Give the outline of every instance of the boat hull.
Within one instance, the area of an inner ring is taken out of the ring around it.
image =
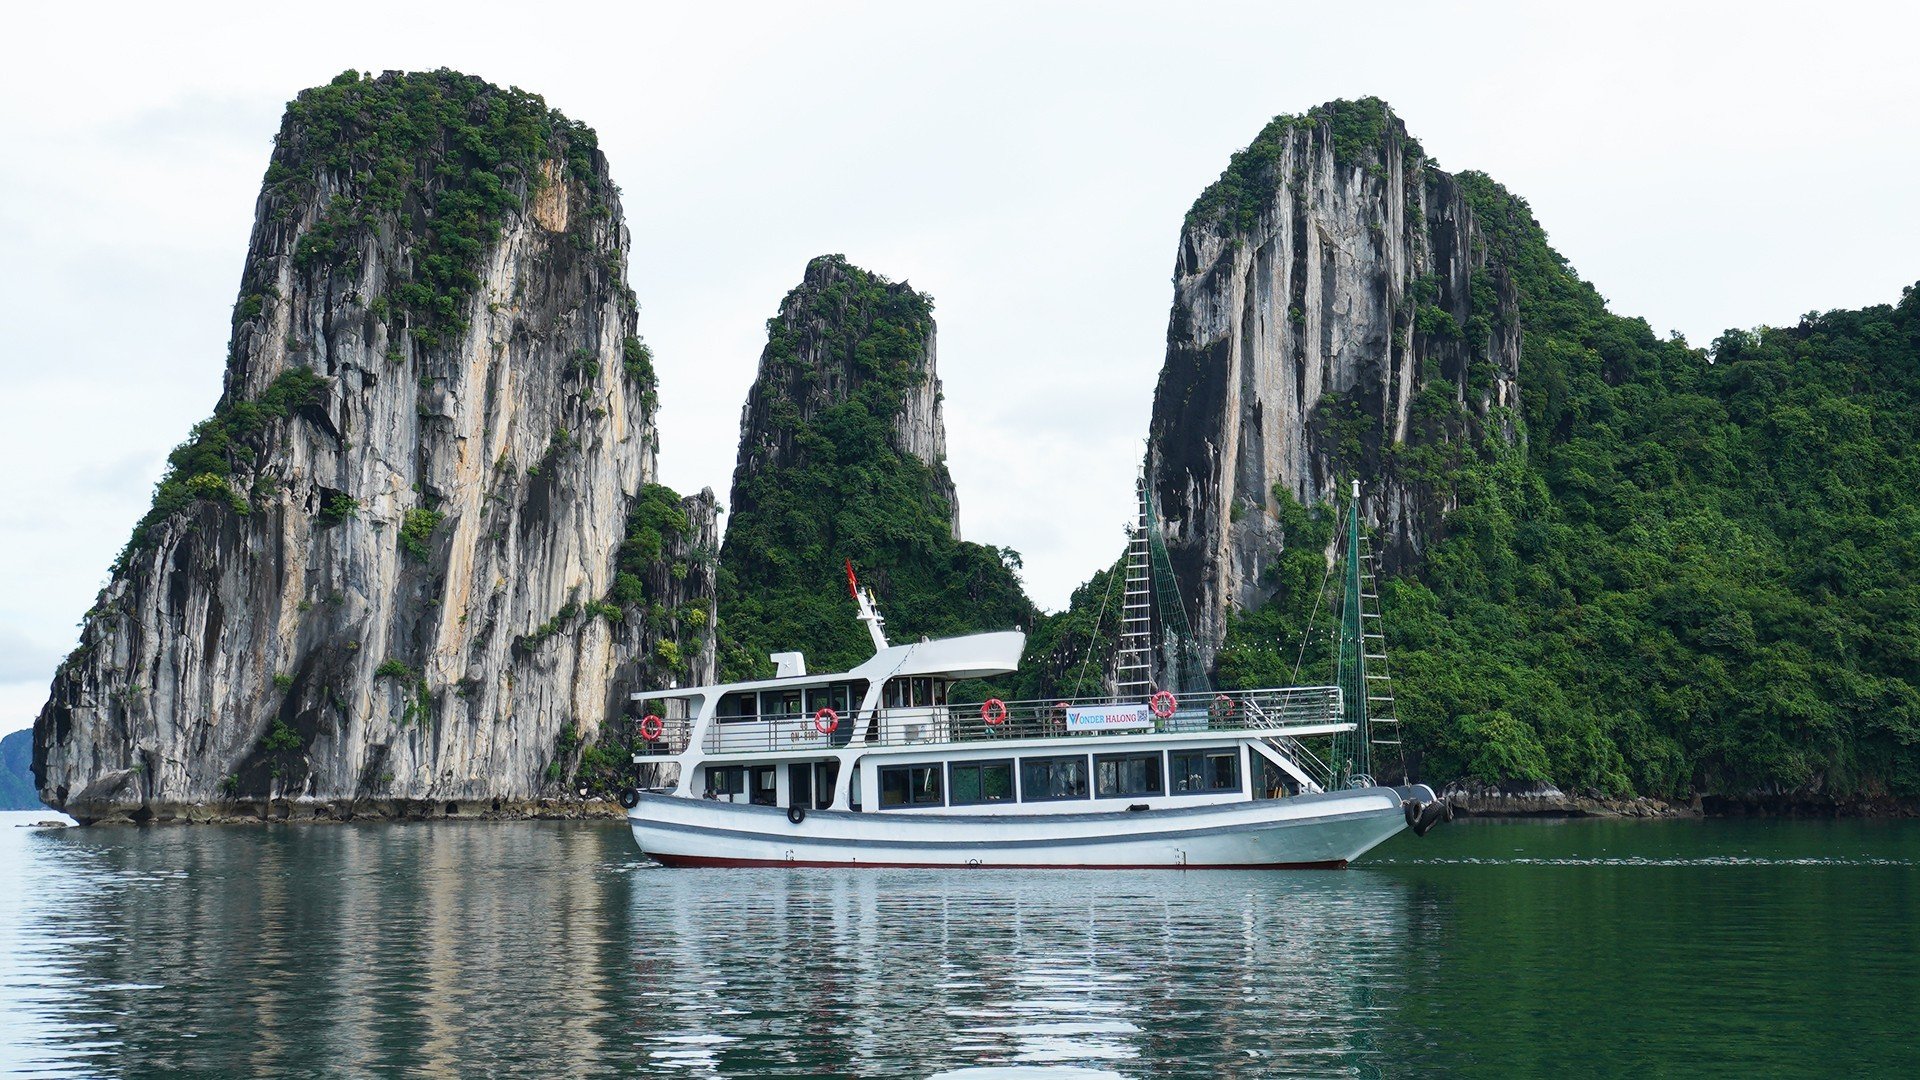
[[[1378,787],[1326,794],[1205,806],[1077,814],[967,814],[810,812],[796,824],[784,810],[644,793],[627,816],[641,852],[668,866],[761,866],[882,868],[1237,869],[1341,868],[1407,826],[1402,792]]]

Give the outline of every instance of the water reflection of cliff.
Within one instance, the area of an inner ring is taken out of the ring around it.
[[[1225,1074],[1374,1073],[1368,1030],[1396,993],[1415,917],[1410,883],[1363,871],[1316,874],[1191,874],[664,871],[642,866],[623,831],[591,824],[446,825],[94,831],[36,837],[27,866],[45,888],[22,899],[16,933],[37,943],[0,1000],[29,1023],[20,1037],[33,1063],[86,1075],[163,1071],[240,1074],[552,1075],[555,1070],[701,1076],[915,1074],[975,1066],[1078,1064],[1130,1075],[1163,1074],[1170,1065]]]

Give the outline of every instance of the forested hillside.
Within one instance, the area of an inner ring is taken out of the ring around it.
[[[1420,774],[1428,780],[1541,781],[1606,794],[1871,797],[1920,795],[1920,452],[1920,293],[1908,287],[1896,305],[1806,315],[1796,326],[1726,333],[1707,350],[1655,335],[1643,320],[1618,317],[1551,247],[1525,202],[1483,175],[1460,176],[1495,262],[1511,273],[1520,293],[1522,417],[1516,444],[1489,437],[1470,448],[1396,447],[1397,455],[1428,457],[1434,481],[1459,501],[1420,565],[1385,586],[1397,692]],[[1320,551],[1332,526],[1327,509],[1291,506],[1288,533],[1302,540],[1276,562],[1277,600],[1236,620],[1220,670],[1227,683],[1290,671],[1300,630],[1324,572]],[[1324,639],[1317,639],[1309,661],[1324,664]]]

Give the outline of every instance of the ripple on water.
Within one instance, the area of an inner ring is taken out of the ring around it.
[[[1670,1070],[1677,1061],[1763,1073],[1900,1071],[1916,1062],[1902,1003],[1920,1000],[1920,829],[1460,828],[1390,845],[1361,870],[1313,874],[667,871],[638,858],[623,827],[583,823],[447,823],[407,826],[0,832],[0,1060],[27,1073],[97,1076],[147,1069],[192,1074],[359,1076],[371,1073],[547,1077],[556,1071],[725,1077],[788,1075],[1040,1077],[1578,1072],[1603,1059],[1625,1072]]]

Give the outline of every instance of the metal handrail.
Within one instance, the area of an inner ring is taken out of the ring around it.
[[[1173,695],[1170,710],[1164,697],[1153,703],[1117,702],[1104,698],[1018,700],[1001,702],[991,715],[1005,715],[999,723],[987,723],[987,702],[965,702],[944,705],[880,708],[866,715],[841,715],[832,733],[819,731],[814,714],[762,715],[734,722],[722,717],[708,727],[702,745],[709,755],[838,749],[850,745],[862,748],[922,745],[932,743],[1065,738],[1088,734],[1116,735],[1259,730],[1342,722],[1343,715],[1341,689],[1329,686],[1262,689],[1221,694],[1197,693]],[[1066,719],[1069,708],[1118,705],[1147,705],[1150,726],[1069,732]],[[648,753],[678,753],[687,746],[686,721],[668,721],[668,730]],[[1324,763],[1301,747],[1299,752],[1324,769]]]

